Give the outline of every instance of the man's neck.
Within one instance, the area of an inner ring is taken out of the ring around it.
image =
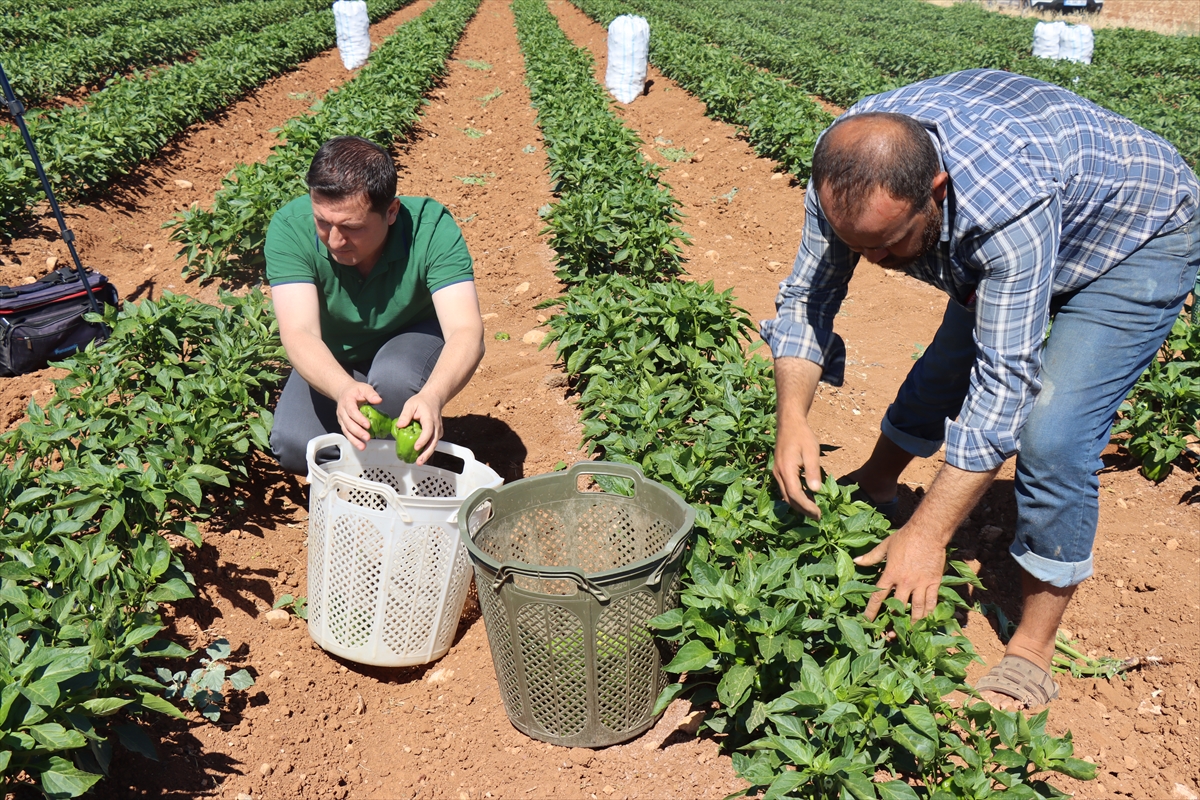
[[[384,245],[370,257],[353,266],[364,280],[368,277],[374,267],[378,262],[381,257],[386,246],[386,240]]]

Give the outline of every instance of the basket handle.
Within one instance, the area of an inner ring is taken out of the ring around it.
[[[339,458],[335,461],[325,463],[336,464],[342,461],[344,448],[349,446],[349,442],[344,435],[336,432],[315,437],[308,442],[306,449],[306,463],[313,464],[315,469],[325,472],[323,468],[315,463],[315,455],[320,450],[336,446],[339,450]],[[306,478],[309,483],[313,483],[312,468]]]
[[[567,567],[543,568],[535,569],[512,563],[507,563],[502,565],[497,572],[491,588],[495,592],[499,592],[504,583],[514,575],[518,575],[543,580],[560,580],[565,579],[574,581],[580,588],[590,593],[602,604],[607,604],[610,600],[610,596],[598,585],[588,580],[582,572],[576,569]]]
[[[692,505],[687,505],[683,522],[680,528],[668,542],[665,549],[669,550],[669,555],[665,557],[651,575],[647,578],[645,585],[649,587],[660,585],[666,566],[675,561],[682,553],[689,542],[693,532],[696,513]]]
[[[397,493],[389,487],[383,485],[382,490],[375,488],[369,489],[372,493],[383,496],[387,499],[388,503],[406,525],[412,525],[413,518]],[[335,472],[329,476],[319,498],[323,498],[340,487],[345,487],[349,489],[364,489],[363,480]]]
[[[466,474],[470,466],[476,463],[477,459],[474,456],[473,452],[468,448],[439,439],[434,451],[447,454],[458,458],[464,462],[462,474]]]
[[[630,479],[633,484],[634,498],[640,493],[645,482],[645,476],[638,466],[614,462],[598,461],[580,461],[573,464],[567,471],[567,476],[580,494],[587,494],[578,489],[578,477],[585,475],[598,475]]]
[[[315,437],[309,441],[306,450],[306,462],[312,465],[308,477],[309,484],[313,483],[313,472],[320,472],[325,479],[324,486],[320,495],[322,499],[337,488],[362,489],[362,480],[337,472],[329,473],[320,465],[316,463],[315,454],[320,450],[334,446],[339,447],[339,458],[327,464],[337,464],[341,462],[344,448],[351,446],[348,439],[341,434],[334,433]],[[399,498],[398,494],[389,487],[382,487],[389,490],[383,493],[373,489],[376,493],[384,494],[389,504],[405,524],[412,524],[413,519],[407,508]]]

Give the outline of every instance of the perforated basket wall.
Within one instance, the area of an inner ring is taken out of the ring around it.
[[[464,604],[470,580],[468,557],[457,531],[457,516],[464,498],[478,488],[499,486],[502,481],[494,471],[476,461],[468,449],[440,442],[437,450],[463,459],[463,473],[426,466],[408,465],[396,458],[392,440],[372,440],[365,451],[356,451],[340,434],[315,438],[308,448],[310,503],[308,546],[308,603],[310,636],[324,649],[356,662],[380,666],[402,666],[426,663],[444,655],[451,645]],[[317,464],[316,454],[337,446],[340,456],[335,460]]]
[[[678,574],[695,515],[679,496],[628,466],[586,462],[572,471],[522,480],[498,490],[478,492],[467,501],[460,527],[474,564],[478,594],[506,712],[514,725],[529,736],[561,746],[598,747],[629,740],[654,725],[653,704],[668,680],[661,669],[663,654],[645,622],[678,605]],[[578,478],[590,474],[618,474],[635,480],[634,497],[578,490]]]

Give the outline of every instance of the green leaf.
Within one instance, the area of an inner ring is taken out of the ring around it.
[[[757,675],[756,667],[749,665],[733,665],[724,675],[718,685],[717,691],[719,700],[732,711],[744,702]]]
[[[141,726],[133,723],[113,726],[113,730],[117,735],[119,741],[127,749],[154,761],[160,760],[154,742]]]
[[[683,692],[687,685],[676,681],[665,686],[656,699],[652,713],[652,715],[657,715],[663,712],[678,695]]]
[[[1094,780],[1096,776],[1097,766],[1090,762],[1077,758],[1071,757],[1066,759],[1061,765],[1054,767],[1055,771],[1059,772],[1077,780],[1086,781]]]
[[[91,715],[100,717],[109,716],[113,714],[120,709],[133,702],[133,700],[128,698],[110,697],[101,697],[85,701],[81,704]]]
[[[192,590],[180,578],[173,578],[160,584],[149,594],[149,598],[157,602],[171,602],[194,597]]]
[[[55,756],[50,759],[50,766],[39,774],[42,790],[45,795],[53,800],[77,797],[88,791],[103,776],[82,771],[76,768],[68,761],[60,757]]]
[[[926,705],[908,705],[903,707],[902,712],[907,721],[915,728],[936,744],[940,740],[937,721]]]
[[[852,771],[839,776],[841,783],[856,800],[876,800],[875,784],[863,772]]]
[[[255,681],[254,677],[246,670],[242,669],[230,675],[229,680],[232,686],[236,690],[244,690],[254,685]]]
[[[46,748],[52,750],[61,750],[72,749],[86,746],[86,739],[80,732],[66,729],[58,723],[44,723],[30,726],[28,732],[35,740]]]
[[[706,668],[713,659],[714,655],[701,641],[693,640],[683,645],[669,664],[664,667],[665,671],[674,673],[687,672],[693,672]]]
[[[803,773],[792,771],[783,771],[777,775],[764,794],[762,800],[779,800],[784,797],[790,792],[806,782],[807,778]]]
[[[911,753],[920,761],[924,763],[933,759],[936,753],[936,744],[931,740],[904,723],[892,727],[891,738]]]
[[[140,703],[145,709],[159,712],[178,719],[186,719],[186,715],[168,701],[156,695],[145,692],[138,692]]]
[[[875,787],[881,800],[918,800],[918,796],[911,786],[901,780],[895,780],[877,784]]]

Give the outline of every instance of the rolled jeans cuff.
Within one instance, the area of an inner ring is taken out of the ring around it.
[[[1034,553],[1017,537],[1010,547],[1009,553],[1026,572],[1039,581],[1060,588],[1072,587],[1082,582],[1093,574],[1093,556],[1089,555],[1086,560],[1075,562],[1065,562],[1052,560]]]
[[[944,440],[940,438],[935,440],[927,439],[904,432],[897,428],[889,419],[896,405],[892,403],[883,417],[880,427],[881,431],[886,437],[903,450],[916,457],[927,458],[937,453],[942,446]]]

